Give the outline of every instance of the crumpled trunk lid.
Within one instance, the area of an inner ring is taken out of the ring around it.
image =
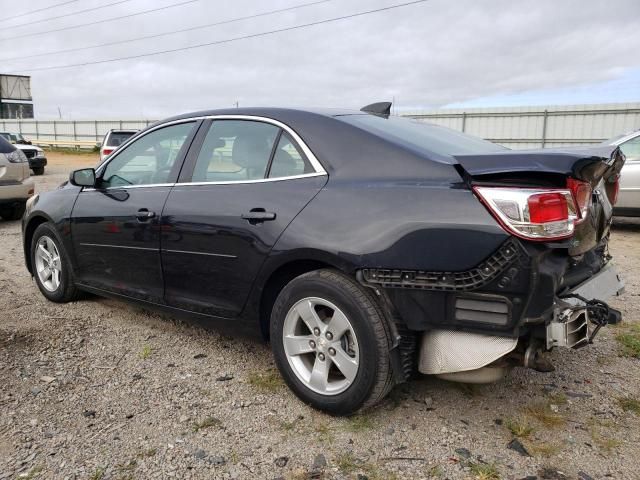
[[[462,175],[471,184],[509,184],[549,186],[549,182],[556,187],[565,187],[567,178],[572,178],[590,183],[593,191],[592,202],[586,219],[577,225],[574,236],[569,240],[569,255],[579,255],[594,248],[608,235],[611,222],[613,206],[611,200],[614,195],[615,183],[625,160],[624,156],[617,146],[596,146],[574,148],[523,150],[508,150],[484,154],[460,155],[453,156],[463,170]]]

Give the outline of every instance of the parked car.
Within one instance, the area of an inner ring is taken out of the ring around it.
[[[482,383],[502,378],[514,364],[546,371],[551,367],[543,353],[556,347],[578,348],[590,344],[600,327],[620,320],[620,313],[603,302],[622,288],[607,249],[617,175],[625,160],[616,146],[559,151],[514,151],[446,128],[391,116],[388,104],[368,106],[363,111],[317,111],[265,108],[213,110],[169,118],[139,133],[97,168],[76,170],[60,189],[41,194],[29,204],[22,224],[26,265],[44,296],[54,302],[71,302],[82,291],[123,299],[215,324],[258,332],[270,340],[276,363],[287,385],[305,402],[334,414],[349,414],[379,402],[395,384],[408,380],[415,370],[453,380]]]
[[[0,136],[4,137],[5,139],[11,143],[17,144],[28,145],[32,145],[32,142],[28,140],[20,133],[19,133],[0,132]]]
[[[47,164],[47,159],[43,149],[36,146],[32,146],[32,142],[26,140],[21,134],[17,134],[5,132],[0,132],[0,136],[16,146],[16,148],[22,151],[28,159],[29,165],[35,176],[44,174],[45,167]]]
[[[21,218],[25,210],[26,201],[34,194],[34,185],[30,177],[28,162],[23,152],[5,140],[4,137],[0,137],[0,217],[6,220],[17,220]]]
[[[636,131],[622,135],[617,136],[605,142],[604,145],[618,146],[626,156],[626,162],[621,172],[620,185],[618,200],[614,209],[614,215],[627,216],[640,216],[640,129]]]
[[[113,129],[108,131],[104,138],[100,148],[100,156],[102,161],[139,131],[137,130],[131,130]]]

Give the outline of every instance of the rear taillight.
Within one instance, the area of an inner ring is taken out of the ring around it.
[[[103,155],[105,155],[106,156],[111,154],[114,150],[115,149],[103,149]]]
[[[544,241],[556,240],[570,237],[573,233],[580,214],[577,207],[573,192],[569,189],[544,189],[504,187],[474,187],[473,189],[480,199],[506,230],[519,237],[531,240]]]
[[[579,220],[582,220],[586,218],[591,201],[592,193],[591,184],[570,178],[567,181],[567,187],[571,190],[579,215]]]

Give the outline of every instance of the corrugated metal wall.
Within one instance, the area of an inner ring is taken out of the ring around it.
[[[640,128],[640,103],[615,104],[527,107],[454,109],[406,112],[402,115],[455,129],[493,141],[514,149],[569,146],[598,143],[619,134]]]

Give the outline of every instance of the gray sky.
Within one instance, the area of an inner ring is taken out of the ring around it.
[[[379,13],[256,38],[139,59],[72,68],[31,72],[34,68],[88,62],[222,40],[277,29],[401,3],[408,0],[333,0],[292,11],[129,44],[13,61],[0,60],[0,72],[32,74],[32,88],[37,118],[57,118],[59,106],[64,118],[158,118],[185,111],[232,106],[237,100],[241,106],[304,106],[358,107],[371,102],[396,98],[396,107],[404,110],[448,106],[481,106],[558,103],[596,103],[640,100],[640,27],[640,0],[435,0]],[[311,0],[203,0],[162,11],[93,26],[20,38],[13,37],[104,19],[180,2],[185,0],[131,0],[106,8],[54,20],[37,21],[111,3],[116,0],[82,0],[58,8],[4,21],[0,30],[0,58],[5,58],[100,44],[196,26],[306,3]],[[58,0],[0,0],[4,16],[11,16],[62,2]]]

